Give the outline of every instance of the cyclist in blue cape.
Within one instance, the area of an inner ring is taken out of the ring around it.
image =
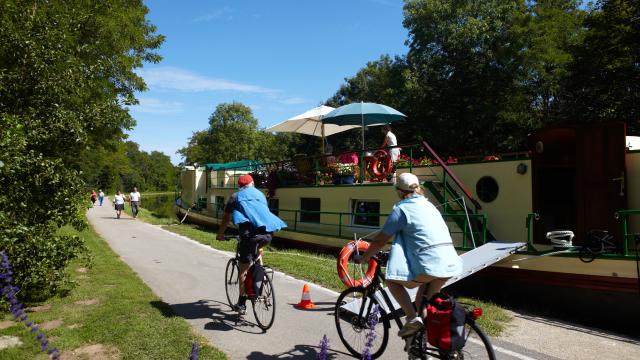
[[[439,211],[423,195],[418,178],[410,173],[402,173],[397,178],[395,189],[400,201],[395,204],[381,231],[375,235],[370,246],[363,255],[353,257],[356,263],[368,262],[389,240],[393,239],[385,276],[388,288],[407,316],[407,321],[397,335],[407,337],[421,330],[424,326],[422,319],[426,314],[416,314],[416,308],[421,309],[423,294],[429,299],[440,290],[449,278],[461,274],[463,264],[455,249],[447,226]],[[414,288],[419,286],[415,301],[415,309],[405,288]]]
[[[223,240],[225,231],[231,221],[238,227],[240,237],[239,250],[240,259],[239,270],[239,297],[236,309],[241,315],[246,313],[246,302],[247,298],[244,286],[244,282],[250,265],[257,260],[262,247],[272,241],[272,233],[288,226],[283,221],[269,210],[265,196],[262,192],[255,188],[253,178],[249,175],[241,175],[238,180],[239,191],[233,194],[227,202],[223,219],[218,229],[217,240]]]

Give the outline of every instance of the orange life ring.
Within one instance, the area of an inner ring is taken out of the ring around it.
[[[337,263],[337,270],[340,280],[348,287],[364,286],[365,287],[369,285],[374,278],[377,266],[377,261],[372,258],[369,261],[367,271],[362,279],[353,279],[349,276],[348,267],[348,263],[351,256],[355,251],[357,246],[358,253],[363,253],[369,248],[369,243],[361,240],[362,241],[353,241],[346,245],[340,252]]]
[[[393,163],[387,151],[383,150],[377,150],[374,154],[372,159],[369,164],[368,169],[372,175],[379,180],[385,179],[392,173],[393,169]]]

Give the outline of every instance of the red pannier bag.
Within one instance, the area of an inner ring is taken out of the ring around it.
[[[426,323],[427,339],[430,344],[442,350],[449,351],[459,350],[464,346],[465,340],[465,333],[464,329],[466,314],[465,310],[461,305],[457,304],[454,298],[442,293],[438,293],[432,297],[427,306],[427,314]]]

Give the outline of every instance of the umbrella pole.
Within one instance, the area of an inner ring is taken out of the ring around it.
[[[362,149],[360,150],[364,151],[365,147],[364,142],[364,120],[363,109],[363,105],[361,101],[361,145]]]
[[[321,145],[322,155],[325,155],[325,132],[324,123],[322,123],[321,126]]]

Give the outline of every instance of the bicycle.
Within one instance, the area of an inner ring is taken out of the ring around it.
[[[261,329],[266,331],[273,325],[275,317],[276,307],[276,303],[275,294],[272,281],[273,277],[273,269],[263,266],[265,271],[262,276],[262,281],[256,294],[253,290],[253,286],[252,279],[256,262],[258,262],[262,265],[262,258],[260,254],[255,262],[251,264],[248,270],[244,285],[247,296],[252,305],[253,312],[258,325]],[[240,245],[240,239],[237,237],[224,237],[229,240],[234,239],[237,241],[235,256],[228,261],[225,272],[225,286],[226,296],[230,307],[235,310],[239,295],[239,267],[240,257],[239,253]]]
[[[380,252],[375,257],[377,262],[376,273],[371,283],[365,287],[352,287],[345,290],[339,296],[335,306],[334,317],[339,336],[342,342],[352,355],[361,358],[367,346],[372,359],[382,356],[388,342],[391,316],[399,328],[402,328],[402,322],[394,309],[393,304],[389,296],[383,289],[384,274],[380,268],[387,263],[388,253]],[[463,349],[450,351],[440,349],[427,344],[425,329],[405,339],[405,347],[410,359],[426,359],[430,358],[445,359],[486,359],[495,360],[495,353],[488,337],[474,321],[481,316],[482,312],[481,308],[472,308],[466,304],[461,304],[466,307],[465,330],[465,339]],[[392,309],[389,315],[376,294],[378,290],[387,309]],[[360,301],[359,305],[355,302],[350,311],[346,306],[353,301]],[[427,306],[426,298],[423,302],[423,308]]]

